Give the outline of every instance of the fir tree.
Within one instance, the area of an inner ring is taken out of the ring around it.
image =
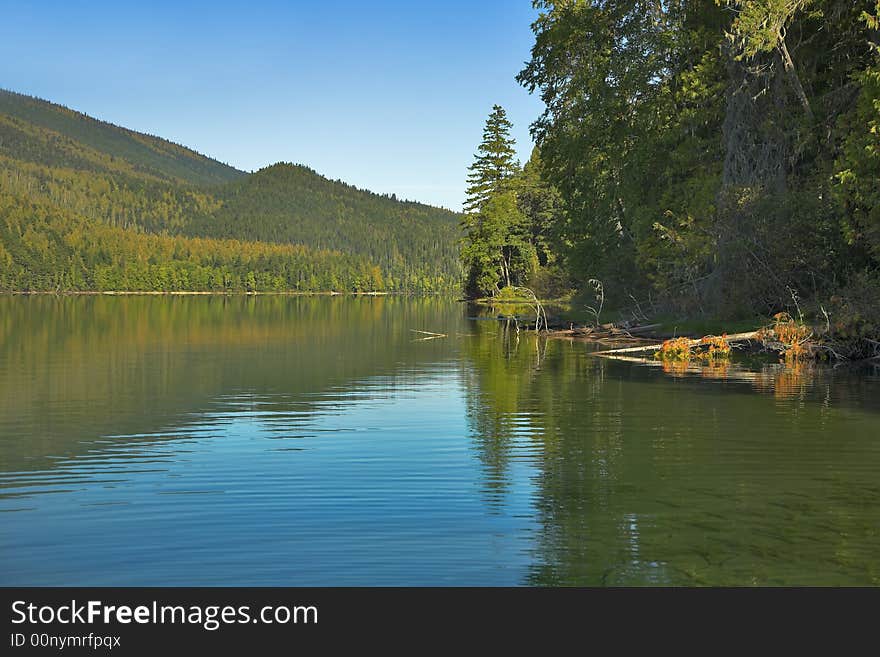
[[[466,213],[478,212],[489,198],[500,191],[506,181],[518,172],[520,164],[516,161],[514,148],[515,142],[510,136],[511,123],[507,118],[505,110],[496,103],[486,122],[481,143],[473,163],[469,168],[467,195],[464,207]]]
[[[465,235],[462,251],[462,259],[467,272],[466,293],[470,295],[495,294],[502,283],[507,286],[519,283],[534,261],[533,252],[525,227],[525,218],[518,206],[513,183],[520,171],[513,147],[515,142],[510,136],[512,125],[501,106],[495,105],[488,118],[474,162],[469,169],[465,219],[463,225]]]

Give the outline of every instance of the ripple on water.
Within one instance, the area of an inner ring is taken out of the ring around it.
[[[79,315],[55,315],[51,304],[24,307],[0,298],[20,328],[0,342],[0,507],[5,514],[0,539],[0,584],[183,585],[487,584],[612,585],[695,584],[879,584],[878,528],[880,524],[880,397],[876,373],[778,365],[668,368],[653,362],[608,361],[591,357],[584,345],[515,337],[496,322],[469,322],[460,306],[424,300],[338,304],[302,299],[256,300],[238,315],[238,301],[177,300],[174,314],[159,300],[96,300]],[[413,326],[442,330],[449,337],[427,342],[410,341]]]

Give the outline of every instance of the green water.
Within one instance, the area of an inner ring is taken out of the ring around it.
[[[625,585],[880,584],[880,372],[873,366],[831,368],[762,364],[664,369],[652,363],[598,359],[589,344],[540,339],[496,321],[473,319],[467,306],[437,299],[244,297],[0,298],[0,584],[111,585]]]

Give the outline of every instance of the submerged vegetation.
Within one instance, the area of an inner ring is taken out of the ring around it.
[[[492,109],[473,169],[462,262],[469,273],[465,291],[474,296],[497,294],[502,285],[524,285],[550,297],[560,288],[575,288],[590,297],[600,280],[605,315],[728,319],[778,316],[763,334],[793,360],[819,355],[847,358],[876,357],[880,343],[880,4],[875,0],[756,0],[682,0],[660,3],[637,0],[539,0],[532,57],[517,78],[529,91],[539,93],[546,109],[531,126],[537,146],[524,168],[513,161],[509,125],[500,106]]]

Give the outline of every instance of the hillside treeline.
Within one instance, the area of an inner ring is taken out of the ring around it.
[[[448,211],[371,193],[323,177],[305,167],[280,164],[249,175],[170,142],[120,128],[40,100],[0,90],[0,290],[41,291],[113,290],[224,291],[383,291],[413,293],[450,292],[457,287],[460,275],[456,254],[456,215]]]

